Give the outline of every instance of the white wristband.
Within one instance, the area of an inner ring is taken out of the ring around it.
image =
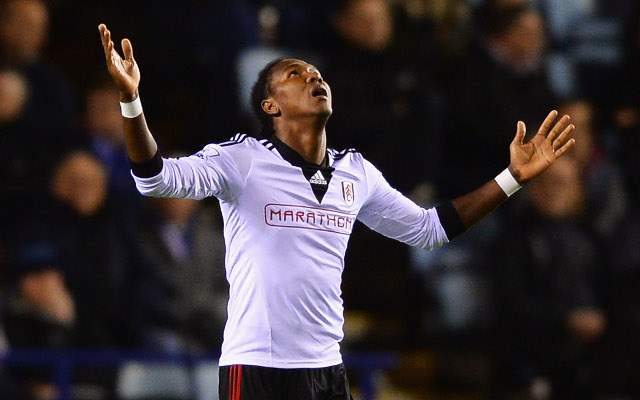
[[[120,102],[121,110],[123,117],[128,118],[134,118],[140,115],[143,111],[139,95],[134,101],[126,103]]]
[[[509,197],[519,190],[522,186],[517,182],[510,172],[508,168],[495,177],[496,181],[501,188]]]

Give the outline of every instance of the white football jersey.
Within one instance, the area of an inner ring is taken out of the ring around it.
[[[342,363],[339,344],[343,337],[343,303],[341,297],[341,279],[348,240],[357,219],[375,231],[413,246],[432,248],[449,241],[435,209],[423,209],[389,186],[380,172],[357,152],[327,150],[326,168],[320,168],[306,176],[302,168],[291,163],[291,157],[284,157],[269,139],[260,140],[244,135],[236,135],[230,142],[211,144],[193,156],[163,160],[162,172],[150,178],[133,177],[139,190],[143,195],[198,199],[214,196],[219,199],[224,220],[224,234],[226,242],[226,273],[230,286],[230,296],[220,366],[240,364],[280,368],[319,368]],[[320,198],[311,187],[322,187],[327,191]],[[280,141],[277,148],[284,149]]]

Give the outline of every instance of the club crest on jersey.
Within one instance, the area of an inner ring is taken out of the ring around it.
[[[349,181],[343,181],[342,184],[342,195],[345,202],[348,206],[351,206],[354,202],[354,189],[353,182]]]

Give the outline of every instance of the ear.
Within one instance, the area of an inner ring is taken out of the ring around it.
[[[278,116],[280,113],[279,107],[270,99],[272,98],[264,99],[261,103],[262,109],[268,114],[272,116]]]

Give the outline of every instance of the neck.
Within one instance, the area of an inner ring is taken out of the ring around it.
[[[277,119],[274,123],[275,135],[282,141],[302,156],[307,162],[319,165],[324,160],[326,153],[326,120],[322,121],[303,120],[289,121],[278,121]]]

